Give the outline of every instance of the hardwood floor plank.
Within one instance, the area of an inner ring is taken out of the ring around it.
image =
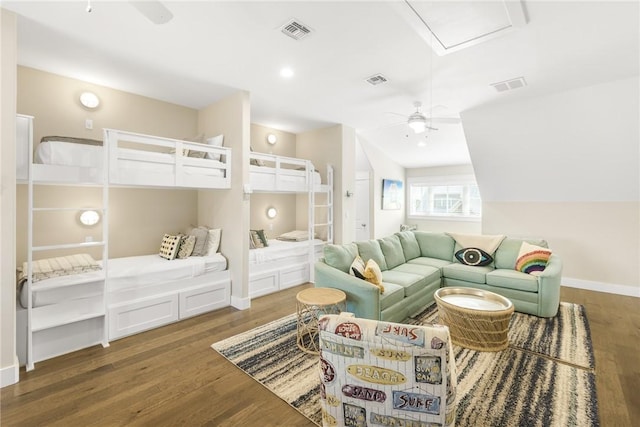
[[[311,285],[304,285],[253,300],[251,309],[240,311],[229,307],[163,327],[113,341],[108,349],[97,346],[38,363],[35,370],[27,373],[21,370],[21,381],[0,391],[1,404],[0,421],[1,426],[174,426],[178,425],[231,426],[314,426],[309,420],[210,348],[210,344],[295,312],[295,293]],[[640,417],[640,333],[640,299],[562,287],[561,300],[585,305],[590,324],[596,362],[596,378],[601,422],[603,426],[632,426]]]

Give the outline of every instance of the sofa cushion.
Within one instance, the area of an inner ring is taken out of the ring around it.
[[[404,287],[394,283],[382,282],[385,289],[384,293],[380,295],[380,312],[400,302],[404,299]]]
[[[425,277],[417,274],[402,272],[401,271],[387,270],[382,273],[384,283],[388,282],[400,285],[404,288],[404,294],[406,298],[418,292],[426,286],[428,282]]]
[[[403,231],[396,233],[401,243],[405,259],[407,261],[414,259],[421,256],[420,247],[414,233],[410,231]]]
[[[516,261],[523,241],[525,241],[531,244],[547,248],[548,246],[547,241],[540,239],[526,239],[505,238],[502,242],[494,254],[495,266],[498,269],[508,269],[515,270]]]
[[[538,282],[536,277],[528,274],[509,269],[497,269],[486,274],[486,283],[492,286],[529,292],[538,292]]]
[[[452,263],[442,268],[443,276],[447,278],[461,280],[474,283],[482,284],[486,284],[486,274],[494,270],[494,267],[486,266],[481,267],[477,266],[469,266],[458,263]]]
[[[373,259],[378,265],[382,271],[388,270],[384,255],[377,240],[369,240],[367,241],[360,241],[355,243],[357,246],[358,252],[366,263],[369,259]]]
[[[432,266],[440,269],[446,265],[453,263],[449,260],[446,260],[421,256],[411,260],[407,262],[410,264],[416,264]]]
[[[420,248],[421,254],[424,257],[435,258],[443,260],[452,261],[453,252],[455,241],[453,238],[446,234],[420,231],[413,231]]]
[[[349,273],[350,267],[354,260],[358,254],[358,246],[354,243],[350,243],[344,245],[328,244],[324,246],[323,252],[326,264],[345,273]]]
[[[429,284],[440,279],[441,277],[441,270],[436,267],[426,265],[405,263],[396,267],[391,271],[396,271],[408,273],[415,274],[422,276],[426,279],[425,284]]]
[[[398,236],[393,235],[378,240],[380,247],[385,258],[386,265],[389,270],[393,268],[406,262],[401,244]]]

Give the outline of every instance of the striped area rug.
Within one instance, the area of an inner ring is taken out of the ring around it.
[[[579,305],[562,303],[560,314],[554,319],[547,320],[521,314],[515,314],[510,329],[511,347],[501,352],[479,352],[455,346],[454,350],[458,377],[458,396],[457,425],[465,427],[480,426],[599,426],[593,357],[588,325],[583,308]],[[321,425],[317,357],[303,353],[296,347],[296,318],[294,314],[213,344],[212,348],[317,424]],[[427,321],[437,315],[437,310],[430,307],[412,320]]]

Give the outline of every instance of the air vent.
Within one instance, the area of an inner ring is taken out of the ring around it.
[[[503,92],[519,88],[526,86],[526,82],[523,76],[517,78],[506,81],[490,84],[495,88],[497,92]]]
[[[380,74],[375,74],[375,75],[368,77],[365,81],[374,86],[384,83],[386,83],[388,80],[384,75]]]
[[[311,33],[311,29],[307,26],[303,24],[298,20],[292,19],[284,25],[281,28],[282,33],[296,40],[300,40],[305,37]]]

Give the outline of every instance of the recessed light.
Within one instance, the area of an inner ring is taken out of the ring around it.
[[[281,69],[280,73],[281,77],[286,78],[291,78],[294,74],[294,70],[288,67],[285,67]]]
[[[420,140],[417,144],[418,147],[425,147],[427,145],[426,142],[421,140],[421,142]]]

